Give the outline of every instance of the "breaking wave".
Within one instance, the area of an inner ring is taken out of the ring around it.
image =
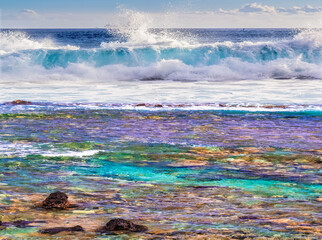
[[[2,70],[3,78],[8,81],[19,79],[29,81],[57,79],[62,80],[88,80],[87,78],[103,81],[122,80],[204,80],[210,81],[242,79],[265,79],[269,78],[282,79],[288,78],[313,79],[322,79],[322,54],[321,31],[301,32],[291,40],[287,40],[260,42],[234,42],[198,43],[194,41],[176,40],[173,33],[170,37],[164,32],[147,34],[148,30],[139,28],[134,31],[137,35],[127,33],[127,41],[102,42],[100,48],[86,49],[68,45],[60,46],[50,39],[33,40],[27,34],[20,32],[1,32],[0,56],[2,63]]]

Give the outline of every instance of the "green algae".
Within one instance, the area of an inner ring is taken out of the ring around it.
[[[35,233],[40,229],[38,228],[32,227],[26,228],[22,228],[10,227],[12,228],[3,229],[5,230],[0,230],[0,236],[6,237],[9,238],[17,238],[26,239],[26,233],[27,235],[30,234]]]
[[[67,143],[63,143],[55,144],[54,147],[58,148],[62,148],[71,150],[76,151],[83,151],[96,149],[99,145],[95,143],[91,142],[65,142]]]
[[[144,144],[146,145],[131,143],[127,143],[127,144],[118,148],[118,151],[131,152],[137,153],[152,154],[156,154],[175,153],[182,153],[186,152],[189,148],[178,145],[165,144],[161,143],[157,144]]]
[[[233,188],[239,188],[243,190],[248,191],[254,194],[267,197],[288,198],[302,199],[306,199],[318,196],[322,193],[322,185],[316,185],[300,184],[283,182],[270,180],[266,180],[256,179],[252,180],[242,179],[234,180],[236,179],[227,179],[225,180],[221,180],[216,183],[217,186],[223,186]]]
[[[44,113],[3,113],[5,114],[0,114],[0,119],[5,119],[3,120],[10,119],[45,119],[49,120],[53,118],[59,118],[72,119],[76,119],[77,117],[77,115],[73,115],[65,113],[48,114]]]

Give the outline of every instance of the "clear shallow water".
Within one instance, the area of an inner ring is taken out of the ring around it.
[[[14,237],[20,236],[39,239],[48,237],[35,232],[42,228],[61,226],[66,221],[67,226],[81,224],[87,232],[76,236],[88,239],[101,237],[92,232],[113,216],[127,218],[149,225],[148,233],[131,236],[125,235],[125,240],[130,237],[148,239],[155,237],[173,236],[189,239],[199,236],[220,239],[238,235],[271,238],[278,237],[282,239],[297,238],[315,239],[319,234],[317,221],[319,217],[317,197],[321,195],[321,116],[319,112],[289,112],[199,111],[175,110],[169,111],[125,110],[99,109],[95,110],[77,109],[41,109],[0,114],[1,127],[0,132],[0,204],[3,222],[18,220],[44,221],[25,231],[19,228],[8,228],[2,231],[3,236]],[[69,194],[72,202],[80,204],[80,209],[61,211],[44,211],[34,207],[49,193],[61,189]],[[68,235],[63,234],[52,238],[68,239]]]

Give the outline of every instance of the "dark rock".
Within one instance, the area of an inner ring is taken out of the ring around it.
[[[230,238],[234,239],[243,240],[247,238],[247,236],[241,235],[235,235]]]
[[[143,107],[147,105],[145,103],[141,103],[136,105],[138,107]]]
[[[244,220],[255,220],[259,218],[256,216],[250,215],[246,215],[248,216],[240,216],[239,219]]]
[[[150,77],[142,78],[141,81],[154,81],[163,80],[163,78],[161,77],[156,76],[154,77]]]
[[[33,223],[32,221],[18,220],[19,221],[14,221],[9,223],[9,224],[18,228],[24,228],[29,227],[29,224]]]
[[[99,232],[106,233],[116,231],[121,231],[140,232],[144,232],[148,230],[148,229],[146,226],[140,225],[135,224],[130,221],[122,219],[112,219],[102,228],[98,230]]]
[[[2,226],[2,221],[0,221],[0,226]]]
[[[47,209],[51,209],[55,208],[60,209],[65,209],[69,207],[70,205],[69,200],[68,202],[68,197],[65,193],[57,191],[57,192],[52,193],[41,203],[41,207]]]
[[[78,225],[77,226],[71,227],[60,227],[44,229],[39,231],[39,233],[45,234],[49,234],[52,235],[57,234],[61,232],[85,232],[82,226]]]
[[[11,102],[10,103],[10,104],[17,105],[24,105],[33,104],[29,101],[21,100],[15,100]]]
[[[154,107],[161,108],[164,106],[160,104],[155,104]]]
[[[8,227],[13,226],[19,228],[21,228],[32,227],[28,225],[31,225],[29,224],[36,223],[47,223],[44,221],[30,221],[20,220],[16,220],[18,221],[6,222],[1,222],[0,226]]]

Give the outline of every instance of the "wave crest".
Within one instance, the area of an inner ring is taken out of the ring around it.
[[[61,46],[57,45],[53,40],[47,38],[37,39],[39,40],[33,39],[30,36],[24,32],[16,31],[1,31],[0,34],[0,55],[3,55],[13,53],[24,50],[49,49],[65,49],[76,50],[80,48],[78,47],[69,45]]]

